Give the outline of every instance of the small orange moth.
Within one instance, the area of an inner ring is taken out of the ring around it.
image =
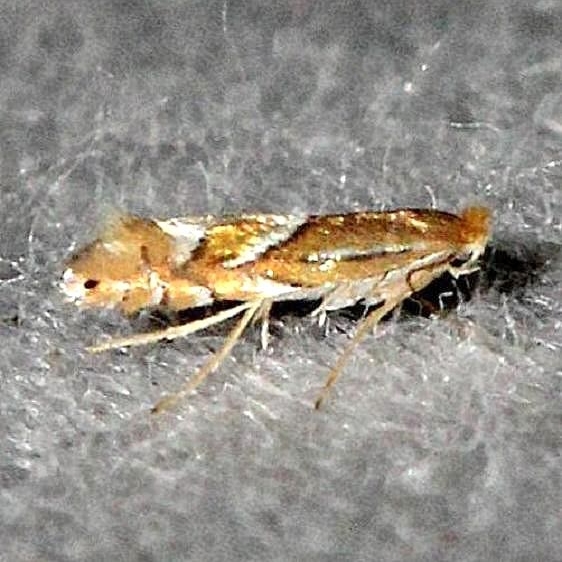
[[[490,234],[490,211],[474,205],[457,214],[430,209],[399,209],[388,211],[315,216],[270,214],[189,217],[161,220],[124,216],[109,224],[100,237],[69,259],[60,286],[68,299],[84,307],[115,307],[128,315],[153,306],[177,311],[224,301],[239,303],[205,318],[154,332],[113,339],[88,349],[93,352],[183,337],[236,316],[241,316],[221,347],[178,391],[160,400],[153,408],[153,413],[168,409],[190,393],[220,365],[251,321],[262,320],[262,347],[267,346],[269,312],[274,302],[294,300],[321,300],[312,314],[323,324],[327,312],[350,306],[360,301],[373,308],[358,326],[355,335],[332,369],[315,404],[319,407],[336,381],[355,346],[388,313],[409,297],[446,272],[456,277],[478,270],[478,259],[484,251]]]

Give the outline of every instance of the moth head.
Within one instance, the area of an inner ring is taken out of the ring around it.
[[[170,253],[170,239],[154,222],[136,217],[128,216],[111,222],[99,238],[75,254],[67,263],[60,284],[61,289],[68,299],[80,306],[118,308],[126,312],[135,312],[147,306],[154,306],[161,301],[165,285],[160,279],[160,273],[165,269]]]
[[[490,210],[485,207],[477,206],[466,208],[460,215],[462,223],[462,227],[460,231],[463,240],[462,241],[466,251],[472,255],[474,259],[483,253],[490,236],[491,224],[491,215]]]

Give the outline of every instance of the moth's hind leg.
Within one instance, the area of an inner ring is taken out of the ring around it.
[[[253,303],[243,303],[243,304],[221,311],[211,316],[185,324],[177,326],[171,326],[154,332],[134,334],[129,336],[114,338],[96,345],[85,348],[91,353],[98,353],[107,350],[144,345],[157,342],[163,340],[171,340],[186,336],[202,330],[236,316],[254,306]]]
[[[223,345],[197,372],[194,376],[185,381],[178,391],[162,399],[154,405],[151,411],[153,413],[160,413],[173,407],[181,400],[188,396],[195,389],[211,374],[219,367],[236,343],[247,326],[261,309],[264,305],[264,300],[258,300],[254,302],[245,303],[246,309],[244,314],[231,331],[227,337]]]

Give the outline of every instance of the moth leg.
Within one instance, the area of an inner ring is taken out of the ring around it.
[[[373,305],[377,304],[383,300],[376,289],[382,280],[381,276],[368,278],[359,282],[342,282],[335,287],[327,289],[321,296],[322,300],[318,307],[312,313],[312,317],[317,316],[319,320],[319,325],[323,326],[326,320],[326,312],[333,310],[337,310],[351,306],[360,301]]]
[[[321,303],[312,311],[311,316],[314,317],[318,317],[318,324],[321,328],[325,324],[327,315],[326,314],[328,310],[343,308],[348,303],[349,299],[350,288],[347,284],[343,283],[341,285],[329,290],[321,296],[322,300]],[[342,305],[342,301],[346,303]]]
[[[403,289],[393,294],[391,298],[386,299],[383,305],[368,314],[360,323],[351,341],[339,357],[335,365],[330,371],[323,388],[315,402],[315,409],[319,409],[327,397],[331,389],[341,375],[343,369],[353,351],[370,330],[374,328],[386,314],[390,312],[412,293],[408,287]]]
[[[263,350],[267,349],[269,342],[269,338],[270,334],[269,329],[269,319],[272,306],[273,302],[271,299],[265,299],[261,302],[261,306],[254,316],[252,323],[259,321],[261,321],[260,338],[261,346]]]
[[[325,309],[320,310],[317,314],[315,310],[311,315],[318,316],[318,326],[321,328],[325,326],[326,324],[327,318],[327,314]]]
[[[439,310],[432,312],[436,315],[439,315],[444,316],[444,313],[446,309],[446,305],[444,299],[448,297],[452,299],[455,295],[456,294],[452,291],[444,291],[438,295],[439,306]]]
[[[311,314],[312,317],[318,317],[318,327],[326,327],[326,333],[328,329],[327,322],[327,312],[331,310],[336,310],[350,306],[359,300],[364,296],[364,289],[358,290],[350,283],[342,283],[334,288],[329,289],[321,296],[322,300],[320,304],[315,308]]]
[[[232,349],[249,323],[251,322],[263,305],[263,301],[259,300],[247,303],[246,310],[242,317],[230,332],[223,345],[197,372],[194,376],[190,378],[182,385],[178,391],[158,401],[151,410],[151,413],[158,414],[173,407],[180,401],[186,397],[194,390],[211,374],[217,369]]]
[[[412,293],[417,293],[426,287],[435,279],[439,277],[449,270],[450,265],[446,262],[436,264],[432,267],[425,269],[412,270],[406,280]],[[420,308],[419,312],[422,313],[424,308],[428,310],[431,315],[441,314],[444,308],[441,298],[439,294],[439,307],[430,301],[420,296],[413,297],[413,301],[417,303]]]
[[[448,265],[447,270],[456,280],[461,276],[470,274],[475,272],[481,269],[478,263],[478,260],[480,256],[480,253],[472,253],[469,259],[464,263],[458,267]]]
[[[472,261],[470,261],[459,267],[449,266],[447,270],[453,278],[457,279],[462,276],[470,274],[480,270],[480,267]]]
[[[247,302],[240,305],[219,312],[215,315],[178,326],[173,326],[153,332],[136,334],[126,337],[118,338],[114,338],[106,342],[86,348],[90,353],[98,353],[107,350],[120,348],[130,346],[137,346],[155,342],[165,339],[170,340],[189,335],[213,325],[218,324],[247,310],[253,308],[254,302]]]

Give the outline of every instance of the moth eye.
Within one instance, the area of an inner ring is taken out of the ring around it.
[[[100,281],[95,279],[89,279],[84,282],[84,288],[88,290],[90,290],[94,289],[99,285]]]

